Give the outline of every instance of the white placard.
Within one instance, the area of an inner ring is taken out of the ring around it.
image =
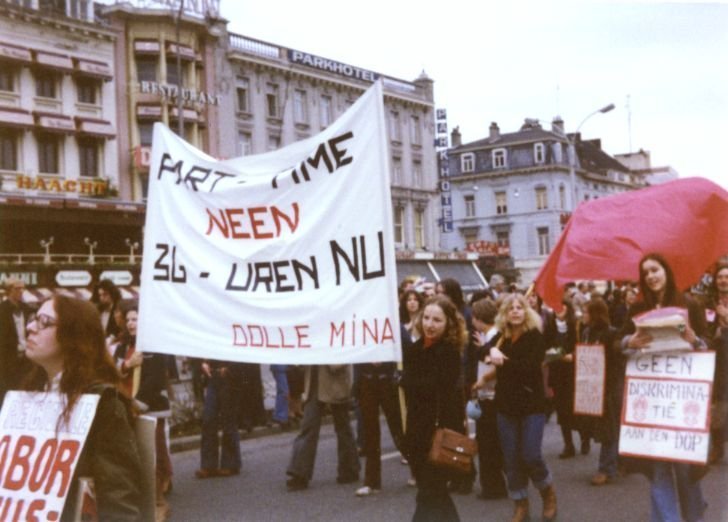
[[[709,413],[715,362],[715,352],[686,352],[682,353],[644,354],[631,357],[627,363],[619,451],[621,455],[638,456],[661,460],[701,463],[707,463],[709,443]]]
[[[599,345],[577,344],[575,348],[575,377],[574,400],[574,414],[602,417],[604,404],[606,371],[605,346]]]
[[[0,475],[3,479],[0,483],[0,494],[3,512],[7,514],[9,520],[60,520],[64,505],[81,452],[93,421],[100,396],[94,394],[82,395],[74,407],[68,424],[57,422],[65,404],[64,396],[56,393],[36,393],[11,391],[6,394],[0,416]]]
[[[145,230],[145,240],[140,294],[139,345],[146,351],[234,361],[299,364],[346,363],[400,360],[397,292],[387,145],[381,85],[378,81],[337,121],[320,134],[269,153],[219,162],[183,141],[161,124],[155,124]]]

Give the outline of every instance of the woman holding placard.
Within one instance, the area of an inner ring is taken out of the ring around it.
[[[467,340],[467,332],[463,318],[448,297],[435,295],[426,302],[422,313],[417,318],[415,324],[418,340],[406,347],[403,354],[404,372],[402,384],[407,393],[408,403],[406,429],[403,448],[414,473],[418,490],[413,522],[432,521],[458,521],[459,516],[447,488],[448,476],[428,461],[428,455],[437,426],[460,432],[464,431],[464,409],[460,387],[461,352]]]
[[[596,486],[600,486],[612,481],[617,475],[618,448],[620,417],[624,369],[622,358],[615,343],[616,337],[616,330],[610,326],[609,310],[605,301],[600,298],[593,298],[586,304],[582,320],[585,326],[581,334],[581,343],[589,345],[600,345],[604,348],[605,370],[603,412],[596,425],[595,437],[601,444],[598,472],[591,478],[591,483]]]
[[[496,326],[502,334],[502,340],[490,350],[490,359],[497,369],[495,396],[498,429],[504,460],[504,469],[510,498],[515,501],[515,511],[511,522],[519,522],[529,519],[528,486],[529,478],[539,491],[543,500],[543,521],[554,521],[557,513],[557,502],[551,473],[544,460],[541,452],[545,422],[546,402],[542,367],[545,356],[546,344],[542,334],[540,317],[530,307],[525,297],[519,294],[512,294],[504,299],[496,319]]]
[[[58,392],[65,397],[65,407],[58,421],[59,427],[69,422],[72,411],[82,394],[97,394],[101,396],[86,442],[80,456],[61,519],[70,520],[75,509],[79,477],[92,477],[94,484],[98,520],[140,520],[140,499],[141,465],[132,424],[132,414],[129,402],[118,390],[119,375],[107,350],[99,314],[92,303],[64,296],[57,295],[41,306],[35,319],[28,324],[27,357],[35,364],[24,385],[27,390]]]
[[[700,486],[701,468],[690,464],[667,461],[652,461],[647,464],[651,488],[651,522],[679,522],[683,519],[689,522],[701,521],[707,504],[704,500]],[[641,313],[663,307],[676,307],[687,308],[690,322],[685,326],[682,337],[696,349],[705,349],[707,346],[700,336],[705,332],[705,317],[701,307],[681,293],[676,285],[672,269],[662,254],[652,253],[643,257],[639,264],[639,283],[641,299],[631,311],[631,319]],[[633,320],[628,320],[622,341],[623,352],[628,355],[635,354],[648,347],[653,339],[649,334],[636,328]]]

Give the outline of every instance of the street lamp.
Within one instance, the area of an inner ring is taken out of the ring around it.
[[[93,243],[87,236],[85,239],[84,237],[84,242],[89,248],[89,252],[88,263],[90,264],[94,264],[95,260],[94,253],[94,249],[98,246],[98,242],[97,241],[93,241]]]
[[[129,261],[130,264],[134,264],[135,262],[134,256],[135,250],[139,248],[139,243],[137,242],[133,242],[128,238],[126,238],[125,241],[126,245],[130,248]]]
[[[184,8],[184,0],[180,0],[179,8],[176,19],[176,49],[177,53],[176,60],[176,64],[178,87],[177,93],[178,129],[178,136],[182,139],[184,139],[184,132],[183,95],[182,91],[183,87],[181,59],[181,49],[180,26]]]
[[[576,162],[577,158],[576,147],[576,140],[581,128],[588,119],[597,114],[609,112],[615,108],[615,104],[611,103],[587,115],[576,128],[573,138],[569,138],[567,133],[566,137],[569,142],[571,148],[570,167],[570,178],[572,207],[571,211],[574,212],[578,204],[576,190]]]
[[[51,264],[50,247],[54,243],[54,238],[52,235],[49,239],[45,240],[40,240],[40,246],[45,249],[43,264]]]

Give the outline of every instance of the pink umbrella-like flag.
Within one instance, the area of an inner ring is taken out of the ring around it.
[[[647,253],[658,252],[664,255],[673,269],[678,287],[683,289],[695,283],[708,267],[722,255],[728,254],[728,192],[705,178],[686,178],[639,190],[591,201],[580,205],[571,217],[557,244],[536,278],[535,289],[547,304],[560,309],[563,289],[566,283],[581,279],[604,280],[638,280],[638,260]]]

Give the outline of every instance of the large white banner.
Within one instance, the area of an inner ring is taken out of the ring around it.
[[[381,83],[377,82],[337,121],[320,134],[269,153],[219,162],[183,141],[161,124],[155,124],[145,231],[138,340],[141,350],[222,360],[298,364],[374,362],[401,359],[389,173]]]
[[[715,364],[715,352],[704,352],[662,353],[649,353],[632,356],[627,363],[619,446],[619,453],[623,455],[682,462],[706,463],[709,449],[710,408]]]
[[[2,503],[1,520],[60,520],[63,509],[84,444],[91,427],[100,397],[94,394],[82,395],[73,409],[68,423],[58,421],[65,405],[65,397],[57,393],[37,393],[10,391],[5,397],[0,417],[0,473],[4,479],[0,482],[0,499]]]

